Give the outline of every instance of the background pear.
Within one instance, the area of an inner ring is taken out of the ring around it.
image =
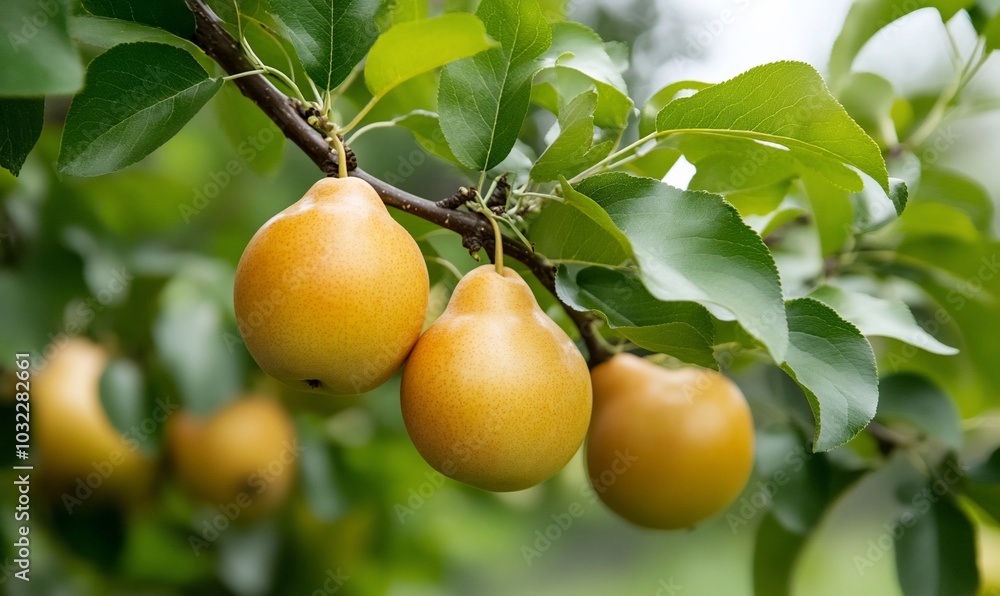
[[[409,436],[426,462],[445,475],[477,487],[495,491],[521,490],[542,482],[563,467],[578,449],[586,433],[591,410],[591,386],[587,364],[569,337],[540,309],[528,285],[510,268],[500,275],[492,265],[484,265],[468,273],[457,286],[445,311],[417,342],[403,373],[401,391],[402,414]]]
[[[371,390],[389,379],[400,367],[420,334],[426,313],[429,283],[425,261],[415,241],[389,214],[372,186],[356,178],[326,178],[316,183],[304,197],[265,223],[250,241],[239,262],[235,279],[234,305],[240,331],[250,353],[264,371],[294,388],[338,395],[358,394]]]
[[[596,493],[607,506],[626,519],[641,526],[660,529],[675,529],[689,527],[722,510],[736,498],[746,484],[753,466],[754,428],[750,410],[739,387],[716,371],[691,367],[675,370],[666,369],[634,355],[622,353],[593,369],[594,414],[587,440],[587,462],[589,475]]]
[[[32,438],[38,457],[38,468],[44,483],[57,498],[66,493],[79,500],[90,491],[82,489],[79,496],[77,490],[82,482],[91,491],[94,499],[133,502],[148,492],[155,478],[154,461],[140,450],[138,442],[116,429],[106,414],[100,400],[99,383],[109,359],[104,349],[86,339],[75,337],[55,345],[55,350],[42,369],[31,378],[31,408]]]
[[[166,430],[166,441],[172,464],[181,483],[193,495],[215,506],[235,504],[241,512],[260,515],[274,510],[284,502],[291,490],[296,473],[299,448],[294,424],[288,415],[274,399],[260,395],[249,395],[228,404],[205,421],[183,410],[171,417]]]

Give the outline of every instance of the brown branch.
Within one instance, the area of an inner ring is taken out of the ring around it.
[[[262,75],[241,76],[233,80],[244,95],[250,99],[275,123],[285,136],[301,148],[326,175],[337,175],[337,158],[322,135],[304,120],[298,102],[286,96]],[[462,235],[464,240],[475,240],[482,246],[491,249],[493,245],[492,229],[486,217],[476,213],[452,210],[393,186],[358,168],[354,168],[349,174],[367,181],[377,191],[385,204],[414,215]],[[203,0],[185,0],[195,18],[197,27],[192,41],[231,75],[256,70],[238,42],[224,27],[221,21]],[[555,295],[555,268],[543,257],[533,252],[516,240],[504,236],[504,254],[525,264],[547,289]],[[595,318],[588,313],[581,313],[563,304],[565,310],[578,328],[589,353],[589,363],[592,367],[610,358],[611,353],[596,335]]]

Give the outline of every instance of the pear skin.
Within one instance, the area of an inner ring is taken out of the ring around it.
[[[594,413],[587,441],[586,456],[589,475],[596,494],[614,512],[640,526],[657,529],[676,529],[690,527],[724,509],[740,494],[753,468],[754,428],[750,410],[742,393],[734,383],[718,372],[694,367],[670,370],[628,353],[621,353],[593,369]]]
[[[259,395],[249,395],[228,404],[207,419],[201,419],[185,411],[180,411],[171,417],[166,428],[166,442],[172,465],[182,485],[194,496],[214,506],[224,506],[253,518],[269,513],[284,503],[291,491],[296,473],[299,447],[295,427],[289,416],[275,400]]]
[[[83,501],[91,490],[94,499],[132,503],[148,493],[155,478],[154,460],[141,452],[137,442],[116,429],[106,414],[100,400],[99,383],[109,359],[104,349],[88,340],[77,337],[58,344],[44,367],[34,375],[31,381],[33,442],[36,446],[39,472],[43,484],[58,496],[65,495]]]
[[[249,242],[238,264],[234,290],[234,304],[239,329],[247,348],[262,370],[295,389],[337,395],[353,395],[370,391],[390,378],[400,367],[416,341],[423,326],[428,301],[429,281],[425,261],[415,241],[389,214],[375,190],[366,182],[356,178],[326,178],[316,183],[302,198],[266,222]]]
[[[492,265],[484,265],[468,273],[457,286],[444,312],[419,340],[404,369],[401,388],[402,415],[409,435],[421,456],[442,474],[471,485],[491,491],[513,491],[531,487],[554,475],[572,458],[585,436],[591,412],[591,384],[587,364],[573,342],[539,307],[528,285],[510,268],[500,275]]]

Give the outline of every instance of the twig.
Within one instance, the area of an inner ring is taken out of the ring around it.
[[[300,113],[300,106],[273,86],[263,75],[247,75],[233,80],[243,94],[253,101],[278,127],[286,137],[297,145],[327,176],[336,176],[338,171],[337,158],[322,134],[307,123]],[[358,168],[354,168],[349,174],[371,184],[385,204],[414,215],[460,234],[466,243],[474,242],[488,249],[494,246],[492,226],[485,216],[470,212],[453,210],[395,187]],[[203,0],[185,0],[197,23],[193,41],[229,74],[245,73],[256,69],[246,55],[238,42],[223,26],[221,21]],[[503,236],[504,254],[525,264],[546,288],[555,295],[555,267],[542,256],[532,252],[521,243]],[[594,315],[581,313],[563,304],[565,310],[578,328],[589,353],[589,363],[592,367],[607,360],[613,355],[596,335]]]

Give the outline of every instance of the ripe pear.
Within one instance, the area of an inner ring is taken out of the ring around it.
[[[192,495],[213,505],[256,516],[273,511],[284,503],[291,490],[295,476],[299,451],[296,431],[292,420],[276,401],[261,395],[248,395],[225,406],[208,419],[201,419],[186,411],[181,411],[172,416],[166,428],[166,445],[174,468],[181,483]]]
[[[754,428],[750,410],[742,393],[733,382],[715,371],[691,367],[675,370],[666,369],[634,355],[623,353],[593,368],[594,414],[587,440],[586,456],[589,475],[596,494],[613,511],[637,525],[658,529],[675,529],[689,527],[724,509],[737,497],[747,482],[753,466]]]
[[[416,341],[423,326],[428,301],[429,279],[424,259],[415,241],[389,214],[371,185],[357,178],[326,178],[316,183],[302,198],[266,222],[249,242],[238,264],[234,290],[234,304],[239,330],[251,355],[264,371],[293,388],[335,395],[351,395],[367,392],[389,379],[400,367]]]
[[[572,458],[585,436],[591,412],[591,385],[587,364],[569,337],[540,309],[528,285],[510,268],[501,275],[489,264],[468,272],[456,287],[445,311],[422,336],[410,356],[402,376],[401,401],[404,424],[418,452],[434,468],[449,477],[486,490],[511,491],[528,488],[550,478]]]
[[[91,494],[97,499],[133,503],[148,492],[155,478],[154,462],[141,451],[135,439],[117,430],[106,415],[100,400],[99,383],[109,359],[104,349],[86,339],[75,337],[56,345],[53,354],[41,370],[30,378],[31,402],[30,416],[33,444],[38,456],[38,468],[43,484],[59,497],[64,494],[81,501]]]

